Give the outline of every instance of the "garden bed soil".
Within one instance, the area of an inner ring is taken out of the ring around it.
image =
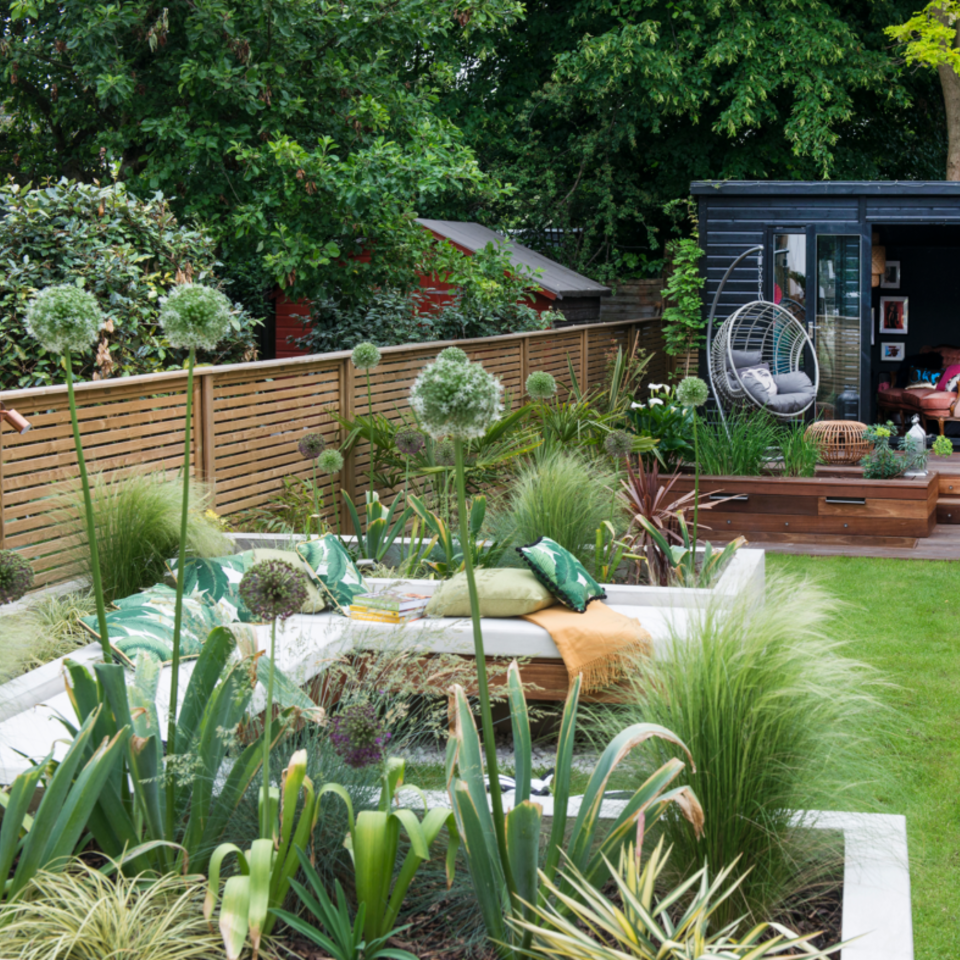
[[[412,952],[420,960],[496,960],[497,952],[487,941],[470,945],[463,940],[451,939],[448,920],[440,902],[428,911],[410,918],[411,927],[399,938],[392,939],[389,945]],[[814,895],[799,895],[792,905],[788,904],[775,920],[799,934],[820,933],[811,943],[818,950],[841,941],[843,889],[842,883],[828,891]],[[282,934],[272,940],[279,956],[295,960],[328,960],[327,955],[319,948],[296,935],[288,936]],[[840,950],[830,955],[832,960],[840,960]]]

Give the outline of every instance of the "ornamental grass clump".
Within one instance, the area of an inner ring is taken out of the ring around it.
[[[167,749],[172,754],[176,746],[178,696],[184,581],[190,506],[190,475],[193,387],[197,347],[213,350],[231,327],[231,305],[226,296],[214,288],[189,283],[175,287],[164,301],[159,314],[159,322],[171,346],[188,350],[187,379],[185,401],[184,452],[182,471],[182,495],[171,671],[171,686],[168,716]],[[173,833],[174,801],[174,786],[171,781],[167,787],[167,810],[169,833]]]
[[[100,565],[96,550],[95,521],[78,422],[72,372],[72,353],[87,350],[96,339],[103,324],[103,316],[96,299],[92,294],[74,285],[60,285],[42,289],[31,302],[26,312],[25,325],[27,330],[47,351],[61,355],[65,372],[72,429],[84,502],[84,514],[88,540],[92,554],[91,561],[92,583],[96,604],[102,651],[105,662],[112,663],[102,585],[100,581]]]
[[[308,433],[302,437],[298,444],[298,450],[303,457],[311,462],[313,477],[312,491],[314,503],[315,516],[317,525],[317,536],[323,535],[319,490],[317,480],[317,459],[324,451],[326,447],[326,441],[320,433]]]
[[[826,883],[842,859],[842,841],[828,831],[808,829],[815,818],[805,811],[861,809],[870,802],[869,784],[883,775],[876,767],[877,742],[884,742],[887,713],[878,694],[883,684],[875,670],[845,655],[845,645],[831,636],[840,606],[823,588],[807,580],[768,573],[762,598],[748,591],[731,608],[713,604],[688,622],[682,634],[671,626],[671,657],[644,661],[641,669],[627,674],[630,692],[628,706],[592,710],[596,743],[602,743],[627,720],[662,724],[682,739],[697,763],[688,780],[703,808],[707,829],[697,842],[679,819],[669,816],[661,820],[674,867],[687,876],[706,865],[714,876],[740,858],[733,876],[742,878],[736,894],[720,906],[714,919],[721,927],[746,914],[754,920],[775,915],[786,899]],[[657,741],[651,763],[657,764],[676,753]]]
[[[285,620],[300,610],[308,595],[306,574],[284,560],[262,560],[244,573],[238,588],[242,601],[258,618],[271,623],[271,638],[264,724],[263,755],[263,783],[260,816],[261,839],[271,838],[271,805],[269,801],[270,773],[270,753],[272,742],[273,697],[276,656],[276,620]]]
[[[382,722],[374,705],[368,702],[350,704],[333,717],[330,723],[329,738],[334,751],[351,768],[358,769],[382,763],[387,745],[391,738],[391,734]]]
[[[33,568],[29,561],[14,550],[0,550],[0,605],[17,601],[27,593],[33,585],[35,577]]]

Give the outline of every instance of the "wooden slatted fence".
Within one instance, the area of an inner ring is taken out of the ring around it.
[[[274,498],[285,477],[310,477],[312,466],[299,455],[295,444],[305,432],[321,432],[329,444],[339,445],[343,433],[329,412],[367,413],[367,377],[351,365],[349,351],[298,358],[197,368],[194,389],[191,474],[214,485],[217,511],[226,515],[264,504]],[[33,427],[25,436],[0,427],[0,547],[17,548],[34,563],[39,586],[70,578],[69,541],[57,520],[58,500],[78,478],[65,386],[0,392],[0,401],[27,417]],[[177,471],[183,460],[186,372],[173,372],[77,385],[78,419],[89,468],[107,476],[129,469]],[[455,342],[502,380],[511,406],[522,404],[524,380],[530,371],[544,368],[569,387],[571,364],[582,386],[603,382],[611,350],[640,348],[654,354],[646,375],[652,381],[664,379],[667,370],[658,318],[627,320]],[[408,390],[419,372],[446,343],[432,343],[383,348],[383,360],[370,376],[373,409],[396,421],[407,407]],[[349,492],[354,500],[365,492],[369,450],[362,444],[349,455],[335,486]]]

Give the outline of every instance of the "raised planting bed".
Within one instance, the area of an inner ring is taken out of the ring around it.
[[[742,535],[751,541],[857,544],[892,547],[913,547],[917,539],[929,537],[936,525],[939,477],[934,470],[917,479],[867,480],[861,474],[821,475],[811,478],[705,476],[700,478],[700,492],[713,502],[710,509],[700,513],[702,523],[710,528],[703,536],[714,541],[725,541]],[[683,494],[694,489],[694,476],[679,477],[673,490]]]

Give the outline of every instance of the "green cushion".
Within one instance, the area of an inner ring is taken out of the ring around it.
[[[358,568],[337,537],[332,534],[327,534],[320,538],[298,543],[297,552],[306,563],[321,590],[344,614],[356,595],[369,591]]]
[[[160,586],[119,601],[117,610],[109,612],[106,617],[110,644],[128,660],[133,661],[138,653],[145,652],[164,662],[172,660],[175,610],[175,592],[166,587]],[[224,623],[217,609],[199,597],[184,597],[181,630],[180,655],[187,658],[199,655],[202,643],[214,628]],[[99,638],[99,623],[96,615],[81,618],[83,625]]]
[[[484,617],[514,617],[534,612],[554,604],[556,600],[548,588],[541,584],[531,571],[512,569],[494,569],[482,568],[475,571],[480,615]],[[462,571],[445,582],[433,596],[427,606],[427,616],[469,617],[471,613],[466,576]]]
[[[300,613],[309,614],[322,612],[327,606],[324,598],[313,581],[312,571],[297,552],[271,549],[262,549],[258,548],[248,552],[249,556],[245,568],[249,569],[255,564],[265,560],[280,560],[288,563],[305,574],[305,583],[308,595],[301,607]]]
[[[516,548],[521,557],[540,581],[564,605],[577,612],[585,612],[587,605],[593,600],[606,598],[605,592],[576,557],[550,538],[542,537],[533,544]]]
[[[239,594],[239,584],[245,571],[251,551],[234,555],[208,559],[190,558],[185,563],[184,596],[199,596],[211,605],[218,608],[225,623],[234,622],[253,622],[256,618],[243,602]],[[176,584],[177,560],[168,563],[171,573],[171,583]]]

